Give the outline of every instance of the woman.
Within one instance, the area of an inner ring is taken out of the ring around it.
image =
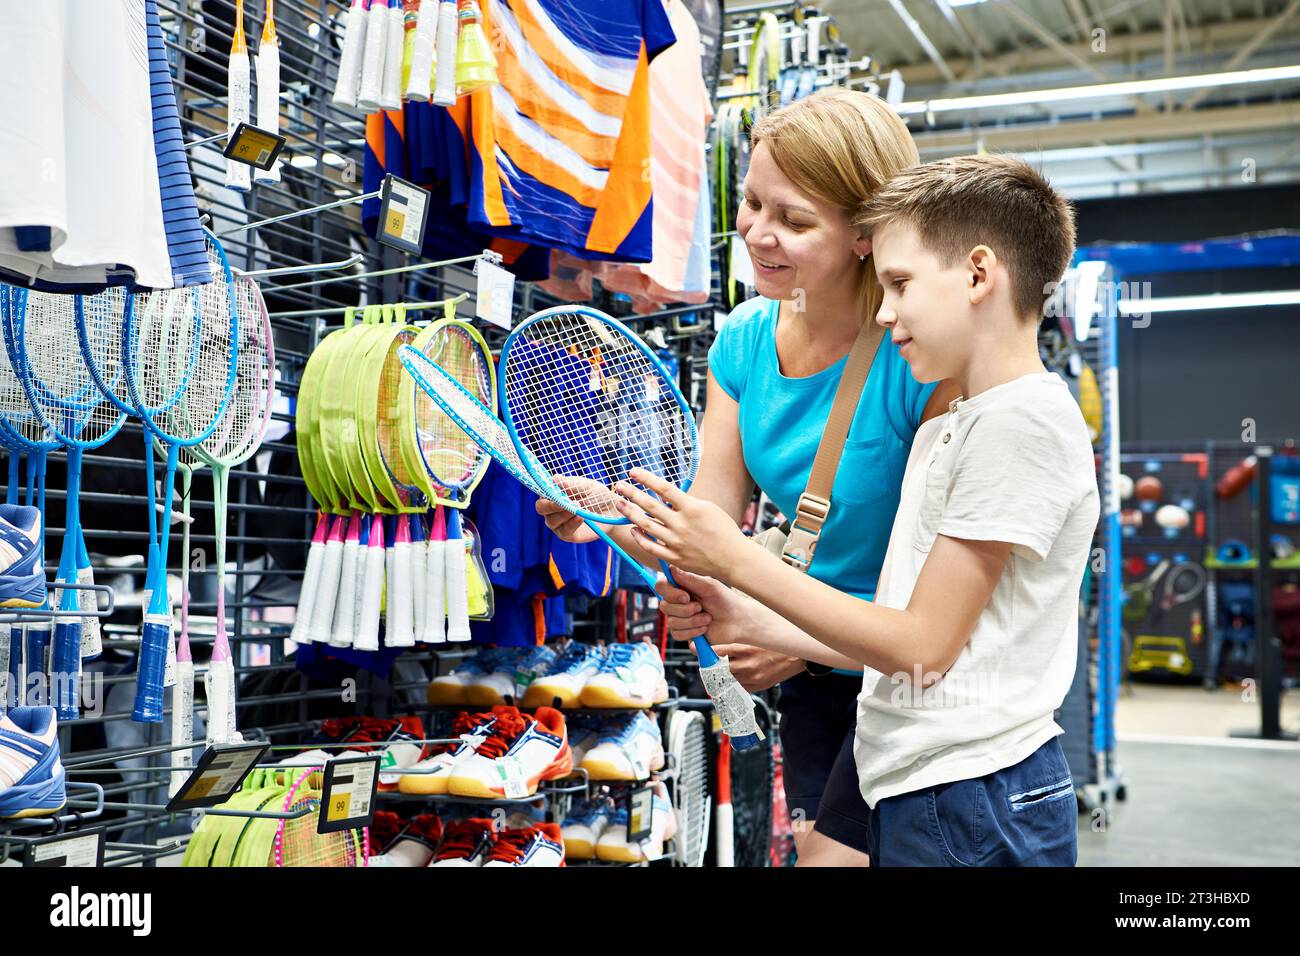
[[[752,257],[758,295],[732,310],[710,351],[706,410],[700,427],[701,463],[691,494],[715,502],[740,523],[756,484],[790,517],[806,484],[848,353],[865,321],[872,331],[871,350],[880,349],[858,406],[833,483],[831,514],[822,531],[809,573],[827,584],[868,599],[874,595],[913,435],[922,421],[942,412],[957,394],[949,384],[917,385],[894,345],[873,320],[882,295],[870,256],[871,242],[852,224],[861,205],[891,176],[919,161],[907,127],[883,101],[866,93],[827,89],[775,111],[753,126],[751,160],[736,226]],[[780,708],[786,796],[794,822],[800,865],[865,865],[867,807],[859,792],[851,747],[862,672],[817,673],[803,662],[743,644],[747,628],[766,625],[758,610],[741,621],[710,621],[686,592],[661,582],[659,589],[674,636],[682,639],[706,632],[743,686],[754,692],[781,683]],[[552,529],[570,541],[595,539],[581,521],[548,501],[537,504]],[[613,535],[634,556],[642,557],[626,526],[618,526]]]

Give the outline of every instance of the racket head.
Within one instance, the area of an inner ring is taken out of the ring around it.
[[[463,507],[470,493],[485,473],[489,460],[488,452],[421,389],[414,388],[414,379],[407,377],[411,399],[405,407],[414,411],[409,421],[421,467],[435,485],[446,491],[436,499],[439,504]],[[495,417],[496,399],[496,371],[486,341],[469,323],[455,319],[444,319],[435,323],[422,333],[419,351],[459,384]]]
[[[100,388],[82,356],[78,333],[80,318],[87,311],[120,313],[127,294],[115,288],[92,296],[54,294],[19,289],[12,300],[11,318],[2,325],[6,349],[32,410],[47,430],[65,446],[86,449],[97,448],[110,440],[121,428],[127,416]]]
[[[340,513],[346,510],[346,499],[337,487],[324,462],[320,431],[319,400],[323,370],[346,328],[330,334],[311,353],[300,380],[295,413],[295,432],[300,468],[312,498],[325,510],[332,513]]]
[[[511,438],[530,453],[521,458],[540,484],[562,487],[575,502],[579,516],[609,524],[627,523],[616,507],[621,498],[611,490],[620,480],[634,484],[629,471],[639,467],[687,491],[698,471],[699,449],[694,415],[665,367],[640,338],[618,320],[587,306],[560,306],[534,314],[514,328],[503,347],[500,368],[502,418]]]
[[[13,316],[18,304],[15,299],[21,290],[7,285],[0,285],[0,328],[5,344],[0,362],[0,415],[6,440],[5,444],[12,449],[42,456],[63,446],[33,409],[23,384],[19,363],[15,362],[9,343],[14,339]]]
[[[416,513],[428,510],[428,499],[418,479],[418,471],[409,467],[401,451],[401,439],[406,407],[401,404],[401,383],[405,376],[397,353],[399,348],[414,341],[418,333],[414,326],[404,325],[386,326],[391,332],[377,338],[365,360],[365,376],[359,383],[359,437],[366,465],[376,489],[400,511]]]
[[[239,323],[233,275],[223,247],[213,233],[204,229],[213,280],[209,283],[183,288],[138,294],[124,324],[122,349],[128,389],[140,417],[154,434],[168,443],[194,447],[212,434],[229,402],[237,371]]]
[[[122,355],[124,328],[135,305],[136,296],[121,289],[116,296],[104,298],[97,296],[83,298],[77,318],[77,337],[82,359],[91,376],[105,396],[120,410],[129,416],[137,415],[126,379]]]

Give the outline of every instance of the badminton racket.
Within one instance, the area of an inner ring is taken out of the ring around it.
[[[388,22],[380,99],[380,106],[387,111],[401,109],[402,101],[402,65],[405,36],[404,14],[401,0],[388,0]]]
[[[250,69],[246,39],[243,23],[243,0],[235,0],[235,24],[227,70],[228,90],[227,114],[228,124],[228,138],[232,138],[238,126],[249,121]],[[251,188],[249,165],[227,158],[225,185],[230,188],[245,192]]]
[[[190,775],[193,757],[192,745],[193,739],[193,719],[195,696],[194,670],[189,639],[189,618],[190,516],[192,469],[187,462],[180,462],[177,467],[181,476],[182,522],[181,631],[176,650],[175,677],[172,692],[171,744],[174,749],[171,754],[178,768],[172,771],[168,795],[174,796]]]
[[[356,107],[361,78],[363,51],[365,45],[368,19],[365,0],[352,0],[346,18],[336,86],[332,99],[336,105]]]
[[[440,5],[434,0],[426,0],[421,3],[418,11],[413,42],[411,68],[404,94],[405,99],[424,103],[430,99]]]
[[[166,579],[169,526],[175,474],[181,448],[197,445],[212,434],[228,404],[236,376],[239,318],[231,271],[220,243],[208,232],[208,255],[214,281],[204,285],[140,296],[128,314],[123,333],[122,357],[130,395],[147,430],[167,448],[166,472],[162,487],[162,516],[157,533],[153,586],[141,643],[136,700],[131,718],[144,722],[158,722],[163,716],[162,687],[171,628]],[[147,459],[152,460],[152,443],[146,443]]]
[[[279,126],[280,72],[279,42],[274,19],[274,0],[266,0],[266,14],[255,60],[257,80],[257,127],[278,134]],[[254,182],[271,183],[281,181],[280,163],[278,159],[268,171],[256,167],[253,173]]]
[[[356,106],[364,111],[373,112],[382,108],[381,104],[385,57],[387,52],[387,34],[390,21],[387,0],[369,0],[361,77]]]
[[[440,0],[438,7],[438,16],[436,28],[436,51],[435,84],[432,102],[439,106],[452,106],[456,100],[456,69],[459,23],[456,0]]]

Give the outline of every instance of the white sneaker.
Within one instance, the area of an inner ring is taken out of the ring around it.
[[[554,823],[545,823],[524,829],[504,830],[497,834],[497,838],[486,867],[558,867],[564,865],[565,850],[559,825]]]
[[[537,676],[546,672],[554,662],[557,656],[554,649],[543,645],[525,648],[502,648],[493,671],[471,678],[466,689],[467,700],[471,705],[487,707],[509,704],[522,698],[521,687],[526,688]]]
[[[481,713],[460,712],[454,720],[451,735],[459,742],[447,745],[443,749],[427,758],[419,761],[410,768],[414,772],[402,774],[397,781],[397,788],[400,793],[415,795],[448,794],[448,781],[457,762],[474,753],[479,745],[490,736],[495,720],[495,713],[490,711]]]
[[[568,743],[564,716],[559,711],[546,707],[538,708],[534,716],[522,714],[515,708],[497,708],[492,734],[472,754],[457,760],[448,779],[448,791],[451,795],[492,799],[525,797],[536,793],[540,781],[564,778],[572,772],[572,756]]]
[[[617,811],[608,797],[597,797],[576,805],[562,824],[562,835],[566,857],[570,859],[590,860],[595,858],[597,843]]]
[[[667,700],[668,692],[663,663],[658,651],[654,646],[644,642],[608,645],[599,671],[587,679],[580,694],[582,706],[590,708],[647,708]]]
[[[664,751],[658,722],[645,711],[611,718],[602,728],[598,744],[587,752],[581,764],[592,780],[631,781],[648,779],[651,771],[662,769],[664,765]]]
[[[495,837],[492,820],[471,818],[446,824],[441,844],[430,866],[447,867],[482,867],[492,852]]]
[[[605,656],[595,646],[571,640],[543,675],[536,677],[529,685],[523,697],[523,707],[555,706],[571,709],[581,706],[581,693],[590,678],[599,673]]]
[[[502,650],[494,647],[481,647],[475,655],[466,658],[454,667],[450,673],[436,677],[428,685],[426,693],[428,702],[434,706],[465,706],[469,704],[468,689],[471,683],[496,670]]]
[[[624,805],[619,808],[596,845],[596,857],[602,861],[632,863],[653,861],[663,858],[665,843],[677,833],[677,823],[675,812],[665,786],[662,782],[655,782],[653,791],[651,827],[649,836],[641,843],[629,843],[627,839],[628,811]]]

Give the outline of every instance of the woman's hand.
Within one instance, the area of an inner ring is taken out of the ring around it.
[[[656,493],[658,499],[625,482],[617,483],[613,490],[624,499],[616,502],[617,510],[634,525],[632,535],[638,546],[654,557],[691,572],[725,581],[737,568],[737,559],[744,556],[746,548],[755,547],[740,531],[731,517],[715,504],[689,496],[674,485],[642,469],[633,469],[628,477]]]
[[[598,536],[586,523],[583,519],[548,499],[538,498],[534,508],[544,519],[549,529],[564,541],[579,544],[584,544],[597,540]]]

